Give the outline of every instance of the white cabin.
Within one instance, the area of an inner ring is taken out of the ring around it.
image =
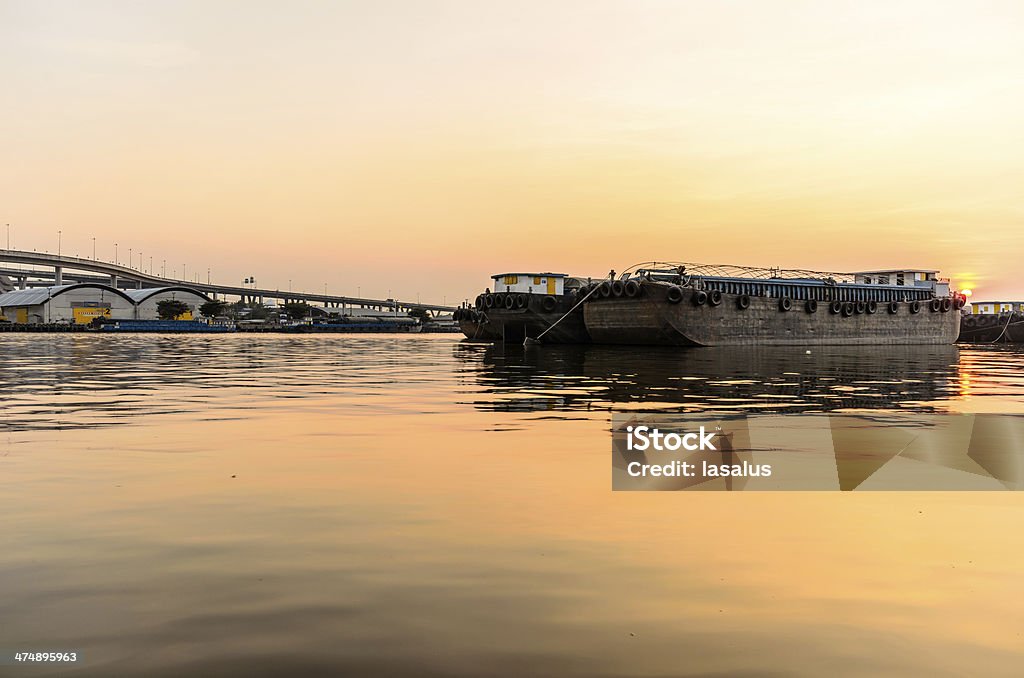
[[[971,314],[997,314],[1007,312],[1024,312],[1024,302],[1020,301],[986,301],[982,302],[971,302]]]
[[[933,289],[937,297],[944,297],[949,295],[949,284],[948,280],[938,278],[938,271],[932,270],[895,269],[891,270],[863,271],[855,273],[855,283],[866,285],[901,286],[926,288]]]
[[[553,295],[557,296],[564,294],[566,274],[545,272],[545,273],[521,273],[504,273],[491,276],[493,283],[492,292],[516,292]]]

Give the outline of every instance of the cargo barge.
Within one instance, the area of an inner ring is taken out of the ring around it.
[[[509,343],[522,343],[527,339],[540,339],[549,343],[588,343],[590,338],[585,325],[579,291],[587,282],[583,279],[570,277],[564,274],[547,272],[543,273],[504,273],[492,276],[493,293],[489,287],[476,298],[472,309],[463,309],[457,319],[464,334],[471,339],[484,339]]]
[[[959,342],[964,343],[1024,343],[1024,302],[998,302],[976,302],[971,304],[969,311],[962,316]]]
[[[966,298],[950,291],[948,281],[937,279],[935,271],[910,269],[846,274],[686,264],[651,264],[638,265],[617,278],[580,290],[586,331],[594,343],[675,346],[902,344],[954,344],[960,331],[960,312]]]

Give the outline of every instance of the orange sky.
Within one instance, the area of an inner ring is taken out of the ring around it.
[[[1024,297],[1019,261],[1024,248],[1024,7],[1015,2],[591,2],[59,3],[0,0],[0,150],[0,225],[10,222],[15,247],[55,250],[59,228],[65,253],[90,255],[94,236],[101,258],[140,252],[180,271],[182,264],[227,283],[254,274],[262,286],[335,292],[451,302],[476,295],[489,274],[509,269],[546,269],[593,276],[651,259],[841,270],[897,266],[934,267],[985,297]]]

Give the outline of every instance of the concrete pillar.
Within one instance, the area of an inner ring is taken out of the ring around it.
[[[110,276],[110,286],[116,288],[118,287],[118,277],[115,273]]]
[[[55,281],[55,285],[59,286],[63,284],[63,272],[61,266],[55,266],[54,270],[55,272],[54,277]]]
[[[21,290],[27,289],[27,277],[21,277],[17,280],[19,280],[19,289],[23,289]]]

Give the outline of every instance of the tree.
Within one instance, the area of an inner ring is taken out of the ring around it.
[[[157,302],[157,311],[160,319],[167,320],[173,320],[186,313],[190,310],[189,306],[184,302],[176,299],[166,299]]]
[[[201,315],[207,318],[212,318],[223,314],[227,306],[227,302],[220,300],[212,300],[202,304],[199,309]]]
[[[310,313],[310,305],[304,302],[288,302],[283,305],[283,308],[286,314],[293,320],[298,320],[307,317]]]

